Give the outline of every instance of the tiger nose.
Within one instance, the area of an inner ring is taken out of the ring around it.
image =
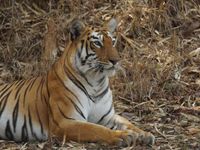
[[[116,65],[117,64],[119,60],[117,59],[110,59],[109,61],[114,65]]]

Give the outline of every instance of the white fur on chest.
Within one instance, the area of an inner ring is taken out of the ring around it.
[[[72,117],[78,120],[91,122],[93,123],[97,123],[100,118],[107,113],[112,106],[112,92],[109,88],[108,90],[104,96],[100,98],[98,96],[96,99],[91,99],[80,89],[75,85],[74,84],[72,81],[68,80],[69,81],[65,81],[65,85],[72,91],[75,93],[76,93],[76,95],[79,100],[79,102],[77,101],[75,101],[76,104],[80,109],[86,118],[87,119],[82,118],[78,112],[74,111],[74,112],[71,117]],[[94,91],[97,89],[93,89],[95,90],[92,90],[93,95],[90,97],[93,98],[95,95]],[[113,111],[109,114],[114,114],[114,110],[111,110]],[[89,95],[90,93],[91,95],[91,91],[87,91]],[[98,89],[96,93],[97,95],[99,94]],[[106,117],[109,118],[112,116],[110,115]],[[107,87],[103,88],[106,89],[106,88]],[[75,90],[77,92],[74,92]]]
[[[111,109],[112,105],[112,92],[109,88],[109,90],[106,95],[105,95],[99,100],[98,101],[98,102],[92,104],[90,110],[89,116],[88,117],[88,121],[93,123],[97,123],[102,117],[103,116]],[[107,120],[109,120],[112,116],[114,114],[114,110],[112,110],[112,112],[107,116],[106,117]]]

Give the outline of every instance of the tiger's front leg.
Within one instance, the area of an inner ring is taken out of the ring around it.
[[[149,132],[146,132],[140,129],[134,125],[129,121],[127,119],[116,114],[107,122],[107,124],[105,126],[112,129],[117,130],[129,130],[133,131],[134,134],[137,135],[137,141],[141,143],[149,145],[153,145],[155,141],[155,137]]]
[[[54,128],[52,132],[58,137],[62,139],[63,138],[65,138],[67,140],[71,140],[79,142],[101,142],[106,143],[111,145],[126,146],[127,146],[127,142],[130,143],[134,140],[135,136],[134,138],[132,131],[124,130],[112,130],[101,125],[75,120],[64,120],[60,122],[56,128]]]

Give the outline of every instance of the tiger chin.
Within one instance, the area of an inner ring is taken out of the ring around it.
[[[33,141],[31,140],[42,141],[46,140],[52,135],[54,135],[62,140],[63,139],[81,142],[99,142],[121,146],[125,146],[134,144],[138,142],[150,145],[154,144],[155,139],[153,135],[140,129],[124,118],[116,114],[113,106],[111,89],[110,89],[108,77],[114,75],[119,66],[119,62],[120,58],[115,46],[116,42],[116,38],[113,34],[117,26],[116,19],[111,19],[105,27],[97,28],[84,25],[81,21],[76,20],[71,23],[70,30],[70,34],[71,40],[65,49],[61,57],[55,62],[46,75],[41,76],[24,80],[16,81],[12,83],[6,84],[0,86],[0,139],[13,140],[18,142],[23,141]]]

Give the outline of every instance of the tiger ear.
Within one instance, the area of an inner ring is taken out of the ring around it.
[[[118,24],[116,19],[114,18],[112,18],[112,20],[111,18],[107,24],[107,28],[111,33],[115,32],[116,29]]]
[[[70,31],[71,41],[72,39],[72,41],[78,38],[84,30],[85,28],[85,27],[84,23],[79,20],[76,20],[72,21],[69,31]]]

